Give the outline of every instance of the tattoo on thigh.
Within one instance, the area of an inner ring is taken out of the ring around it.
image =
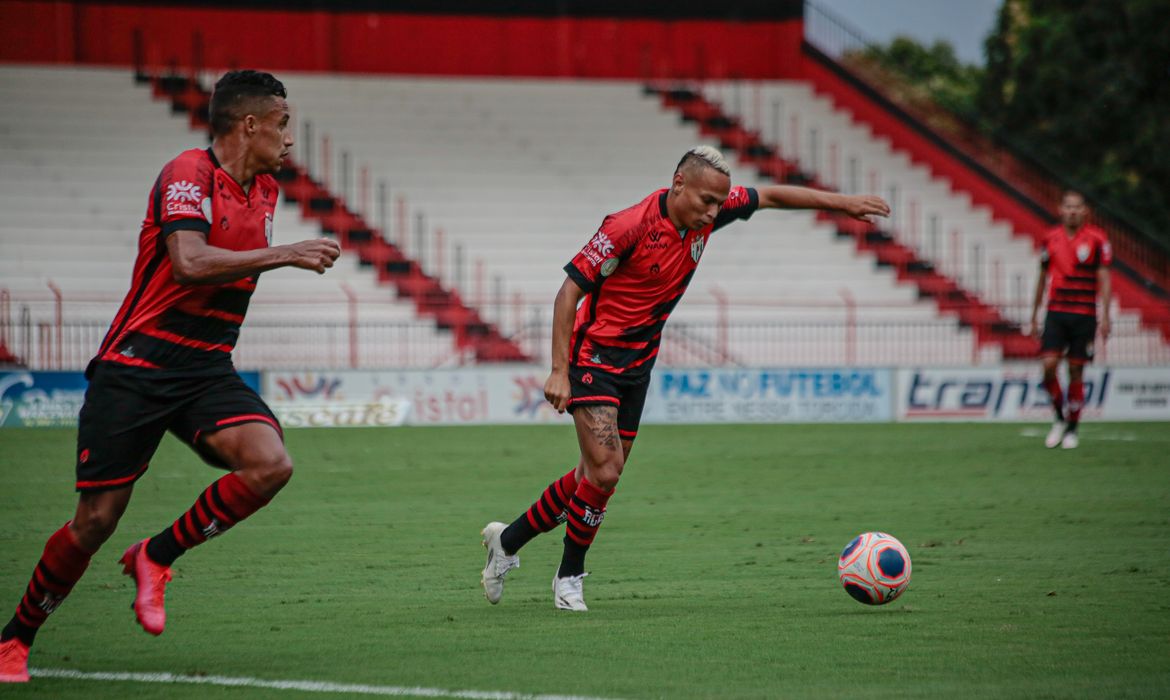
[[[609,406],[590,406],[585,409],[587,413],[589,430],[598,443],[605,447],[616,450],[620,444],[616,422],[617,414],[617,409]]]

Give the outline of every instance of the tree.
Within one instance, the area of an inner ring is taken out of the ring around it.
[[[988,63],[980,78],[976,101],[982,123],[992,131],[1032,151],[1070,180],[1085,183],[1089,195],[1126,215],[1148,233],[1170,240],[1170,37],[1166,0],[1005,0],[994,31],[985,42]]]

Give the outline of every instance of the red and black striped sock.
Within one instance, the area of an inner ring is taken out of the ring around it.
[[[1065,419],[1063,408],[1063,394],[1059,379],[1054,376],[1050,379],[1045,379],[1043,383],[1044,388],[1049,394],[1051,398],[1056,420],[1061,421]]]
[[[24,643],[31,646],[38,630],[48,617],[62,602],[85,572],[93,555],[79,545],[71,532],[68,523],[50,537],[23,596],[12,619],[0,634],[0,639],[20,638]]]
[[[501,544],[508,554],[514,554],[528,542],[539,534],[553,530],[565,519],[565,513],[569,500],[577,488],[576,467],[548,486],[542,494],[527,511],[520,516],[501,533]]]
[[[584,573],[584,561],[586,552],[594,540],[605,515],[607,503],[613,492],[606,492],[591,483],[586,479],[582,479],[572,497],[567,510],[566,533],[564,540],[564,551],[558,577],[576,576]]]
[[[1084,384],[1082,379],[1075,381],[1070,381],[1068,392],[1068,431],[1075,431],[1078,425],[1080,416],[1084,405]]]
[[[147,555],[155,562],[164,566],[169,566],[186,551],[226,531],[267,504],[270,499],[256,495],[233,471],[212,484],[203,492],[190,509],[170,526],[147,542]]]

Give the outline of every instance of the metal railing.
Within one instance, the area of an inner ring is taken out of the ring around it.
[[[980,365],[1001,360],[999,347],[959,324],[957,311],[936,319],[913,320],[915,304],[880,303],[858,300],[844,290],[837,298],[791,300],[728,298],[715,287],[708,299],[695,290],[684,311],[666,324],[658,363],[675,366]],[[336,315],[306,305],[306,316],[295,320],[278,320],[262,315],[274,307],[303,306],[289,303],[255,304],[252,319],[244,323],[233,359],[239,369],[336,369],[427,368],[475,364],[475,354],[451,332],[438,331],[431,320],[388,322],[365,319],[356,304],[335,306]],[[81,370],[96,351],[109,327],[109,312],[97,314],[92,301],[42,301],[39,305],[16,297],[17,316],[0,313],[0,339],[21,364],[36,369]],[[1158,332],[1146,329],[1135,315],[1114,313],[1113,336],[1108,343],[1098,342],[1098,358],[1113,364],[1162,365],[1170,363],[1170,346]],[[551,303],[507,303],[498,321],[501,332],[539,364],[548,364],[551,341]],[[1031,314],[1031,299],[1018,294],[999,301],[1005,317],[1023,325]]]

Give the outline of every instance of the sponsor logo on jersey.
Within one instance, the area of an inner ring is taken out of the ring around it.
[[[194,204],[198,204],[202,198],[201,188],[197,185],[185,180],[170,183],[167,188],[166,196],[167,202],[188,202]]]
[[[604,232],[598,231],[589,244],[599,253],[603,256],[609,255],[614,249],[614,245]]]

